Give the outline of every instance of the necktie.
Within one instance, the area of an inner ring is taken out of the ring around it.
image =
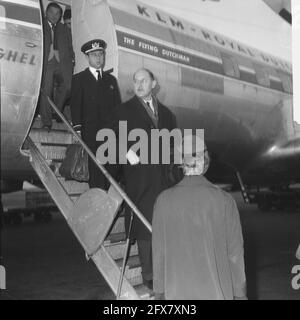
[[[53,35],[53,40],[52,38],[53,42],[52,41],[53,45],[53,49],[55,50],[59,49],[57,47],[57,38],[56,29],[56,25],[52,24],[51,24]]]
[[[101,78],[100,70],[96,70],[97,76],[97,80],[98,82]]]
[[[152,108],[150,104],[150,101],[146,101],[146,103],[149,108],[155,117],[156,117],[156,114],[155,109]]]
[[[152,112],[153,114],[153,110],[152,109],[149,101],[146,101],[146,103],[149,108]]]

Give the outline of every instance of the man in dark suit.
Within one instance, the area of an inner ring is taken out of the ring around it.
[[[153,74],[150,70],[142,68],[135,72],[133,79],[135,96],[131,99],[120,106],[117,111],[119,121],[127,121],[127,130],[142,129],[147,133],[148,139],[148,146],[150,146],[151,129],[164,129],[173,130],[176,126],[176,119],[170,110],[159,102],[153,93],[157,83]],[[163,166],[160,164],[151,164],[151,150],[148,151],[148,164],[143,164],[139,163],[139,156],[130,149],[133,143],[128,142],[128,152],[126,156],[130,163],[124,165],[124,175],[125,191],[141,212],[150,223],[152,222],[153,208],[156,199],[158,195],[162,190],[164,186],[163,181]],[[151,234],[136,216],[134,217],[131,238],[137,240],[140,260],[141,262],[143,283],[151,289],[152,285],[152,265],[151,242]],[[130,216],[130,209],[127,207],[125,219],[127,230]]]
[[[115,106],[121,103],[120,94],[116,78],[110,74],[113,70],[103,71],[105,63],[105,56],[106,42],[100,39],[96,39],[85,43],[80,49],[84,53],[89,64],[89,67],[83,71],[73,76],[72,82],[71,99],[71,111],[73,126],[76,131],[80,131],[83,139],[90,149],[95,154],[101,142],[96,141],[97,132],[101,129],[111,127]],[[91,188],[96,187],[106,190],[109,186],[108,181],[91,159],[89,159],[89,169],[90,179],[89,184]],[[112,171],[116,168],[112,166],[107,166],[108,171],[113,175]]]
[[[52,2],[47,6],[46,13],[46,17],[44,20],[44,54],[42,86],[45,93],[52,98],[54,94],[54,80],[58,84],[55,102],[58,107],[61,111],[63,107],[68,94],[70,90],[73,68],[73,51],[71,33],[70,29],[65,25],[60,22],[62,14],[62,8],[56,3]],[[41,96],[40,107],[39,112],[41,116],[42,124],[44,128],[51,129],[52,123],[52,111],[45,97]]]

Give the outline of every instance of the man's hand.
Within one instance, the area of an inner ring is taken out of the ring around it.
[[[127,160],[128,160],[131,165],[137,165],[140,161],[140,160],[136,153],[130,149],[126,155]]]
[[[81,136],[81,131],[76,131],[76,133],[80,138]]]
[[[79,137],[81,137],[81,127],[83,126],[79,125],[74,125],[76,126],[73,126],[74,131],[76,132]]]

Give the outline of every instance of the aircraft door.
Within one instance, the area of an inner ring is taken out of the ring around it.
[[[81,52],[81,46],[89,40],[98,39],[103,39],[107,44],[105,70],[113,68],[114,69],[113,73],[117,78],[118,72],[118,55],[116,35],[114,22],[107,1],[101,0],[94,1],[88,0],[82,1],[72,1],[72,31],[73,47],[75,54],[75,58],[76,62],[75,67],[75,74],[85,69],[88,65],[84,55]]]
[[[31,125],[35,112],[39,95],[42,72],[42,42],[43,38],[42,33],[42,18],[40,4],[38,0],[19,0],[15,1],[6,1],[0,2],[0,53],[1,91],[0,95],[1,103],[1,161],[2,179],[17,173],[22,156],[20,150],[24,140],[27,135]]]

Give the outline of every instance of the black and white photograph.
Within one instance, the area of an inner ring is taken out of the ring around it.
[[[300,300],[300,91],[297,85],[300,81],[300,1],[291,0],[0,0],[1,201],[0,220],[0,300],[78,300],[111,301],[100,313],[104,316],[126,315],[130,317],[162,314],[192,315],[199,314],[198,300]],[[115,304],[117,300],[148,300],[147,308],[125,307]]]

